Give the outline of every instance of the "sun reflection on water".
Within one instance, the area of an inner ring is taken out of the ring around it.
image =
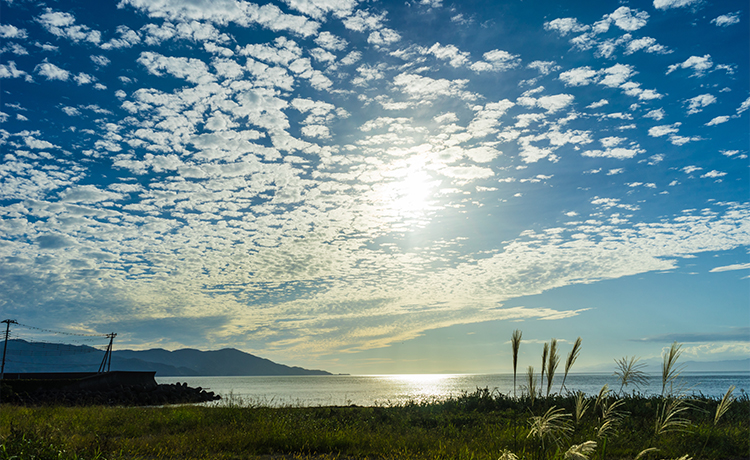
[[[383,375],[378,377],[403,393],[414,395],[418,400],[443,399],[451,395],[454,380],[461,378],[461,374],[401,374],[399,375]]]

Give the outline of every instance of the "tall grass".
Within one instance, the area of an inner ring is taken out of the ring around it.
[[[677,431],[681,432],[686,430],[690,425],[690,421],[684,417],[689,409],[684,399],[680,398],[668,398],[659,405],[655,426],[655,434],[658,436],[670,432]]]
[[[579,354],[581,349],[582,341],[581,337],[578,337],[573,346],[573,347],[568,355],[565,365],[565,369],[564,376],[560,389],[560,393],[562,394],[565,384],[566,379],[569,372],[576,360]]]
[[[568,440],[573,430],[573,426],[570,420],[570,415],[565,413],[564,409],[553,406],[540,416],[534,416],[529,420],[530,428],[529,433],[527,437],[536,439],[538,446],[538,458],[545,458],[552,444],[559,448]]]
[[[513,368],[513,383],[514,397],[516,397],[516,379],[517,369],[518,355],[522,338],[522,332],[516,328],[513,333],[511,339],[512,352]]]
[[[631,384],[640,389],[641,385],[648,385],[648,375],[643,370],[645,363],[638,363],[639,359],[635,355],[629,359],[625,356],[619,360],[615,360],[616,368],[614,375],[618,377],[621,383],[620,389],[618,393],[622,395],[623,389]]]
[[[745,459],[750,449],[750,398],[745,394],[734,399],[715,426],[714,421],[719,398],[692,401],[701,408],[680,414],[692,422],[682,432],[668,431],[657,435],[654,430],[656,416],[655,407],[662,397],[625,397],[623,405],[612,406],[617,396],[604,390],[594,411],[595,396],[583,397],[589,405],[573,424],[577,396],[555,396],[538,398],[532,407],[528,398],[516,398],[486,389],[441,401],[370,407],[285,407],[243,406],[115,407],[25,407],[3,406],[0,412],[0,459],[120,460],[195,459],[218,459],[401,460],[497,460],[500,455],[521,460],[562,459],[566,453],[586,455],[591,458],[632,459],[652,446],[660,449],[658,457],[651,455],[650,460],[695,455],[706,445],[700,460]],[[617,426],[604,437],[597,437],[597,432],[614,408],[622,415]],[[593,442],[597,444],[595,452],[586,453],[574,447]],[[518,444],[514,445],[514,419],[518,419]],[[573,432],[567,429],[559,424],[574,426]]]
[[[560,357],[557,353],[557,340],[553,338],[550,344],[548,365],[547,368],[547,396],[549,396],[556,369],[559,364]]]
[[[533,366],[529,366],[527,370],[527,386],[528,396],[530,400],[532,407],[536,398],[537,391],[536,386],[537,385],[536,380],[536,375]]]
[[[670,347],[668,351],[664,353],[662,367],[662,390],[661,395],[664,396],[668,386],[669,388],[668,396],[675,396],[675,384],[683,368],[683,367],[677,365],[677,361],[681,354],[681,344],[675,341]],[[678,392],[682,390],[680,385]]]
[[[545,377],[545,371],[547,364],[547,359],[549,352],[549,343],[544,343],[543,347],[542,358],[541,368],[540,383],[540,395],[543,390],[543,388]]]
[[[722,416],[728,411],[734,400],[732,394],[735,388],[733,384],[725,394],[718,405],[715,412],[714,421],[714,426],[718,425],[718,423]]]

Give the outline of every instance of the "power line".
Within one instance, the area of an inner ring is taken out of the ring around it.
[[[42,328],[26,325],[19,323],[15,322],[13,323],[17,325],[26,328],[43,332],[54,334],[65,335],[70,336],[93,337],[108,337],[108,334],[87,334],[68,332],[60,331],[56,331],[44,328]]]

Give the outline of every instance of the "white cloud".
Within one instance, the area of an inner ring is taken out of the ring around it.
[[[47,7],[47,11],[36,19],[41,25],[51,33],[57,36],[69,39],[75,42],[86,41],[97,44],[101,41],[101,32],[92,30],[86,26],[79,25],[75,25],[75,19],[70,13],[62,12],[56,12]]]
[[[586,107],[586,108],[593,109],[597,108],[602,107],[609,104],[608,100],[604,99],[599,100],[601,101],[595,102],[593,103]]]
[[[76,108],[67,106],[61,109],[63,112],[69,116],[80,116],[81,112]]]
[[[278,31],[290,31],[306,37],[315,34],[319,26],[318,22],[312,21],[303,16],[298,16],[285,13],[275,5],[271,4],[259,5],[247,2],[239,2],[235,0],[196,0],[189,2],[178,0],[121,0],[117,7],[131,6],[137,9],[148,13],[149,17],[156,17],[180,22],[201,21],[210,21],[222,25],[233,22],[243,26],[258,24],[271,30]]]
[[[599,84],[613,88],[621,86],[624,83],[632,76],[636,73],[631,65],[617,64],[602,71],[605,75],[603,79],[599,81]]]
[[[717,101],[716,97],[710,94],[703,94],[687,100],[686,102],[688,106],[688,115],[700,112],[702,111],[702,109],[716,102]]]
[[[724,15],[721,15],[711,20],[711,23],[719,27],[727,27],[731,25],[736,24],[740,22],[739,16],[741,11],[739,11],[732,13],[728,13]]]
[[[624,90],[625,94],[630,96],[637,97],[639,100],[646,101],[657,99],[661,99],[663,95],[655,91],[650,89],[646,90],[641,89],[639,83],[631,82],[626,82],[619,87]]]
[[[730,117],[728,116],[719,116],[714,118],[705,124],[707,126],[713,126],[721,124],[726,122],[729,121]]]
[[[46,149],[61,148],[47,141],[43,140],[37,139],[30,135],[26,135],[23,139],[27,147],[34,149]]]
[[[330,138],[330,131],[328,127],[323,125],[309,125],[301,127],[302,136],[314,138],[326,139]]]
[[[641,153],[645,153],[645,150],[635,147],[633,148],[608,148],[604,151],[600,150],[588,150],[581,153],[582,156],[589,157],[613,158],[623,160],[632,158]]]
[[[60,193],[61,200],[65,202],[84,203],[93,203],[105,201],[114,201],[123,199],[125,196],[119,193],[102,190],[93,185],[84,185],[82,186],[74,186],[65,190]]]
[[[701,175],[701,178],[718,178],[728,175],[726,174],[728,173],[715,170],[713,170]]]
[[[43,62],[35,67],[35,72],[40,75],[43,76],[48,80],[55,80],[66,81],[70,77],[70,73],[66,70],[60,68],[53,64],[47,62]]]
[[[680,146],[690,142],[698,141],[703,140],[700,136],[691,136],[693,137],[685,136],[679,136],[672,134],[674,135],[670,135],[669,140],[672,144]]]
[[[111,61],[105,56],[101,55],[94,55],[90,56],[90,58],[96,65],[101,67],[105,67],[109,65]]]
[[[650,111],[646,114],[643,116],[646,118],[651,118],[658,121],[664,118],[665,114],[665,111],[661,108],[657,109],[655,109]]]
[[[27,33],[25,29],[20,29],[15,26],[11,24],[0,24],[0,38],[7,39],[23,39],[27,38]]]
[[[740,12],[738,11],[734,13],[723,14],[711,20],[711,24],[715,24],[719,27],[728,27],[732,25],[740,22]]]
[[[403,73],[396,76],[393,80],[393,84],[398,87],[403,92],[414,98],[434,99],[441,96],[457,97],[466,100],[475,100],[477,96],[464,90],[468,80],[458,80],[434,79],[415,74]]]
[[[518,98],[518,104],[529,107],[539,107],[547,110],[547,113],[554,113],[567,107],[573,102],[575,96],[568,94],[555,94],[557,95],[544,96],[536,98],[525,96]]]
[[[326,31],[319,33],[319,35],[315,38],[315,42],[321,47],[330,51],[341,51],[345,50],[349,43],[346,40]]]
[[[737,113],[738,115],[750,109],[750,97],[748,97],[740,106],[737,110]]]
[[[517,67],[520,63],[519,55],[514,55],[504,50],[494,49],[483,54],[484,61],[478,61],[470,66],[471,69],[478,72],[490,70],[497,71],[505,71]]]
[[[666,73],[669,74],[678,69],[688,69],[692,68],[693,72],[692,76],[701,76],[714,65],[709,54],[707,54],[701,57],[697,56],[692,56],[683,62],[678,64],[670,65]]]
[[[588,30],[590,27],[587,25],[580,24],[576,18],[559,18],[552,21],[544,23],[545,30],[552,30],[556,31],[562,35],[566,35],[572,32],[582,32]]]
[[[176,77],[181,78],[193,83],[207,83],[212,81],[216,78],[208,72],[208,67],[203,61],[193,58],[164,56],[153,52],[142,52],[137,62],[146,67],[150,73],[160,76],[163,70]]]
[[[671,53],[672,52],[662,45],[656,43],[656,39],[649,37],[644,37],[639,39],[635,39],[629,42],[626,46],[625,54],[628,55],[634,54],[635,52],[643,50],[648,53],[665,54]]]
[[[583,86],[591,84],[595,82],[595,79],[598,73],[594,70],[587,66],[573,69],[563,72],[559,76],[560,80],[567,86]]]
[[[736,264],[724,266],[716,267],[711,269],[710,272],[714,273],[715,272],[720,272],[740,270],[745,270],[750,269],[750,263],[745,263],[743,264]]]
[[[608,137],[600,139],[600,143],[601,143],[603,147],[607,148],[616,146],[627,140],[626,138],[614,137]]]
[[[526,66],[527,68],[536,70],[542,75],[547,75],[553,71],[559,69],[559,66],[557,66],[555,61],[542,61],[536,60],[538,61],[533,61]]]
[[[367,30],[376,30],[383,27],[382,22],[385,18],[385,13],[379,15],[375,15],[365,10],[359,9],[352,15],[348,16],[343,19],[343,23],[347,29],[363,32]]]
[[[379,45],[388,45],[397,42],[401,40],[400,34],[394,30],[386,28],[385,28],[371,32],[367,39],[368,43]]]
[[[330,0],[324,1],[302,0],[284,0],[284,2],[294,9],[314,18],[320,20],[324,20],[327,14],[332,13],[337,17],[341,17],[350,15],[358,0]]]
[[[359,61],[362,57],[362,53],[358,51],[352,51],[343,58],[340,60],[340,64],[343,65],[351,65]]]
[[[671,125],[665,125],[655,126],[649,129],[648,134],[652,137],[659,137],[675,133],[679,131],[680,121]]]
[[[665,9],[678,8],[688,6],[698,3],[703,0],[654,0],[653,3],[654,7],[658,9]]]
[[[80,87],[80,85],[89,84],[93,82],[94,82],[94,78],[90,75],[83,73],[79,73],[79,74],[73,77],[73,79]]]
[[[441,60],[446,60],[454,67],[460,67],[466,64],[469,60],[470,53],[460,51],[458,48],[451,44],[444,46],[437,42],[429,48],[420,47],[420,54],[430,54]]]
[[[18,78],[26,76],[27,80],[31,77],[25,72],[16,68],[16,64],[12,61],[8,61],[8,65],[0,64],[0,78]]]
[[[114,38],[105,43],[101,44],[99,47],[105,50],[130,48],[142,42],[139,34],[125,26],[122,25],[117,27],[117,31],[120,35],[120,38]]]
[[[626,31],[635,31],[645,26],[649,17],[649,15],[645,11],[633,10],[627,7],[622,6],[606,17],[607,20],[614,22],[616,26]]]

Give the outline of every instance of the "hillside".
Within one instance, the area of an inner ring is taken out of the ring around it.
[[[113,351],[110,370],[135,371],[156,371],[158,376],[251,376],[292,375],[331,375],[323,370],[312,370],[280,364],[234,349],[229,348],[215,351],[201,351],[193,349],[183,349],[172,351],[157,349],[139,351],[125,350]],[[83,345],[73,345],[27,342],[23,340],[8,340],[5,369],[6,373],[41,372],[96,372],[104,355],[104,351]]]

